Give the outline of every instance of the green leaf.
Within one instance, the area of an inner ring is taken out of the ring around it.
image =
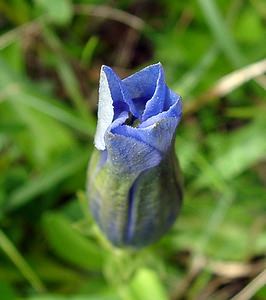
[[[71,147],[75,149],[76,143],[70,130],[55,120],[44,114],[20,103],[8,102],[10,111],[9,120],[19,121],[25,126],[25,130],[15,135],[15,140],[24,151],[26,157],[39,169],[43,166],[48,165],[54,162],[55,157],[59,157]]]
[[[231,62],[235,67],[239,67],[243,64],[245,60],[242,55],[227,25],[220,12],[216,1],[210,0],[198,0],[201,9],[205,17],[207,23],[215,39],[220,47]]]
[[[93,36],[89,38],[82,51],[81,58],[82,63],[86,65],[86,66],[90,66],[92,59],[96,49],[99,42],[99,39],[95,36]]]
[[[229,180],[234,178],[253,165],[266,157],[266,141],[265,136],[266,124],[263,119],[259,119],[259,120],[232,133],[228,136],[220,137],[214,150],[214,158],[211,164],[217,174],[224,179]],[[208,171],[206,170],[197,181],[198,184],[203,185],[209,184],[209,180]]]
[[[236,34],[238,38],[242,41],[250,44],[259,42],[263,37],[265,33],[264,30],[262,22],[255,11],[251,9],[245,9],[240,15],[236,28]]]
[[[0,294],[3,299],[8,300],[15,300],[16,298],[15,292],[11,286],[11,285],[5,282],[0,281]]]
[[[72,296],[73,297],[69,296],[65,297],[63,296],[52,294],[49,295],[37,296],[26,298],[26,300],[120,300],[120,298],[114,296],[96,295],[90,295]]]
[[[132,291],[133,297],[134,300],[165,300],[169,299],[166,291],[159,278],[157,273],[152,270],[144,268],[141,268],[137,273],[133,279],[130,285]]]
[[[0,229],[0,247],[4,252],[10,259],[14,264],[18,270],[19,270],[32,286],[35,290],[41,292],[45,290],[45,288],[42,282],[39,278],[38,276],[14,245],[7,235]]]
[[[70,222],[62,215],[53,213],[47,213],[43,219],[43,228],[46,234],[47,239],[50,245],[56,254],[60,257],[68,262],[80,267],[94,271],[100,271],[102,267],[103,261],[103,254],[100,248],[93,242],[83,236],[76,230],[72,227]]]
[[[55,0],[57,1],[51,0],[35,0],[35,1],[39,7],[43,10],[43,12],[47,14],[51,21],[58,25],[65,25],[70,22],[71,19],[73,14],[72,5],[71,1],[69,0]]]
[[[70,99],[73,103],[82,118],[90,123],[93,123],[93,117],[89,110],[85,99],[80,91],[81,87],[77,77],[71,64],[62,54],[64,47],[63,43],[57,35],[47,26],[43,26],[42,29],[43,36],[50,47],[54,50],[50,58],[50,63],[52,67],[56,69],[63,86]]]
[[[8,62],[11,69],[18,73],[23,74],[24,74],[25,70],[25,63],[22,50],[21,41],[18,39],[13,43],[9,45],[3,49],[1,49],[1,55],[4,59],[4,60]]]
[[[95,124],[91,122],[85,121],[79,117],[74,113],[65,105],[64,105],[57,100],[53,99],[48,95],[44,95],[43,91],[36,89],[36,85],[33,84],[24,78],[19,76],[15,74],[5,60],[0,56],[0,87],[1,89],[0,98],[11,100],[13,102],[17,105],[17,103],[33,108],[38,111],[51,117],[77,130],[84,134],[93,136],[95,131]],[[1,100],[0,103],[1,106]]]
[[[67,178],[72,176],[80,170],[80,169],[85,168],[87,163],[89,154],[88,152],[81,153],[77,152],[72,158],[67,161],[60,162],[59,164],[54,164],[52,168],[48,170],[39,176],[29,181],[24,185],[15,190],[10,196],[6,209],[8,211],[12,210],[32,200],[37,196],[45,192],[55,186],[60,182]]]

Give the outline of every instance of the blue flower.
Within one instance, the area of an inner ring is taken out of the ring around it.
[[[180,209],[182,197],[179,168],[173,147],[176,129],[182,115],[181,97],[168,88],[165,82],[163,67],[159,63],[147,67],[136,73],[122,80],[116,74],[110,67],[103,66],[101,70],[100,79],[98,113],[98,121],[95,139],[95,145],[96,149],[93,153],[88,171],[88,183],[87,188],[92,214],[101,229],[112,243],[117,246],[124,246],[141,247],[149,244],[160,238],[173,224]]]

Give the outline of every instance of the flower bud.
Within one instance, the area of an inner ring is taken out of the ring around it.
[[[163,71],[161,64],[154,64],[122,80],[117,76],[111,68],[103,66],[101,71],[99,93],[98,120],[97,129],[95,137],[95,144],[96,148],[92,156],[88,171],[88,179],[87,190],[91,211],[98,225],[114,246],[129,246],[137,248],[147,245],[157,240],[172,226],[180,209],[182,200],[181,177],[174,149],[174,142],[176,129],[182,115],[181,98],[166,86]]]

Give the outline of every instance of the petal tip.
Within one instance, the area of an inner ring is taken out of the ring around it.
[[[153,64],[147,67],[154,68],[160,72],[163,72],[164,70],[161,62],[156,62],[158,63]]]
[[[111,76],[118,77],[116,73],[111,67],[106,65],[103,65],[101,66],[100,75],[105,74],[107,78],[110,78]]]

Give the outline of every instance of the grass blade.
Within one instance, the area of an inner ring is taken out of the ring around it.
[[[233,65],[234,67],[238,67],[243,65],[245,61],[232,36],[230,31],[218,9],[215,1],[209,0],[198,0],[201,9],[204,15],[209,27],[212,32],[215,39],[220,47]]]
[[[0,228],[0,247],[6,254],[16,266],[36,291],[41,292],[45,291],[45,288],[43,284],[37,275],[31,268],[18,251],[2,230]]]
[[[74,175],[78,171],[86,166],[88,159],[89,153],[89,149],[88,152],[80,154],[76,154],[76,156],[67,162],[68,163],[64,162],[55,166],[50,170],[40,176],[28,181],[24,186],[20,187],[11,194],[6,210],[10,211],[19,207],[25,204],[30,201],[35,197],[43,193],[56,185],[60,182],[69,177]]]

